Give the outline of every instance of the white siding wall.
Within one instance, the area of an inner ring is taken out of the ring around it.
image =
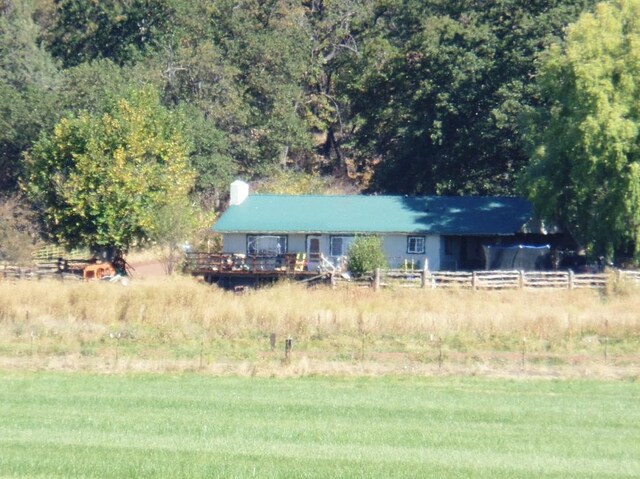
[[[233,234],[229,233],[223,235],[223,253],[246,253],[246,234]]]
[[[416,268],[423,269],[425,262],[425,258],[428,262],[428,268],[433,271],[438,270],[440,266],[440,253],[441,243],[438,235],[425,235],[425,254],[411,254],[407,253],[407,240],[408,236],[423,236],[421,235],[388,235],[383,237],[383,245],[385,253],[392,268],[403,267],[405,259],[410,265],[412,260]]]
[[[412,259],[416,268],[423,268],[427,258],[429,270],[436,271],[440,269],[441,250],[442,244],[438,235],[425,235],[425,254],[407,254],[407,235],[388,235],[383,237],[383,248],[392,268],[402,267],[405,259],[410,263]],[[223,253],[246,253],[246,234],[224,234]],[[306,252],[306,234],[288,234],[288,252]],[[326,257],[330,258],[330,239],[331,235],[325,234],[320,236],[320,245],[322,254]]]
[[[293,253],[298,253],[306,251],[306,234],[288,234],[288,252]]]

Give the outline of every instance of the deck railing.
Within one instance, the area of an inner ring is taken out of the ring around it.
[[[185,270],[190,272],[199,274],[228,272],[226,273],[254,273],[271,272],[290,273],[302,270],[303,266],[299,254],[294,253],[290,253],[274,256],[265,256],[238,254],[227,254],[223,253],[219,254],[211,253],[190,252],[185,255]]]

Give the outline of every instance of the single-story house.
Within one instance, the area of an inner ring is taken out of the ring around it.
[[[379,235],[383,240],[383,248],[391,267],[427,268],[433,271],[442,270],[469,270],[486,268],[483,247],[490,245],[513,245],[517,244],[538,245],[552,243],[558,239],[556,232],[549,234],[532,219],[532,207],[528,201],[519,197],[384,196],[346,195],[340,196],[318,195],[250,195],[248,184],[238,180],[232,184],[230,205],[217,221],[212,230],[223,235],[223,252],[250,255],[275,255],[287,253],[305,253],[311,269],[324,259],[339,267],[343,266],[351,242],[359,235]]]

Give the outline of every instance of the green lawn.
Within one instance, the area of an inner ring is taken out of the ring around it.
[[[575,478],[640,477],[640,383],[626,382],[507,380],[464,378],[220,378],[194,374],[109,376],[53,373],[0,373],[0,477],[161,477],[165,478],[224,477],[400,477]]]

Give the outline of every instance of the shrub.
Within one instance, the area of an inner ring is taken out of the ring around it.
[[[377,236],[357,236],[351,244],[348,251],[348,269],[353,275],[358,276],[372,272],[377,268],[382,268],[387,266],[387,261],[382,246],[382,239]]]

